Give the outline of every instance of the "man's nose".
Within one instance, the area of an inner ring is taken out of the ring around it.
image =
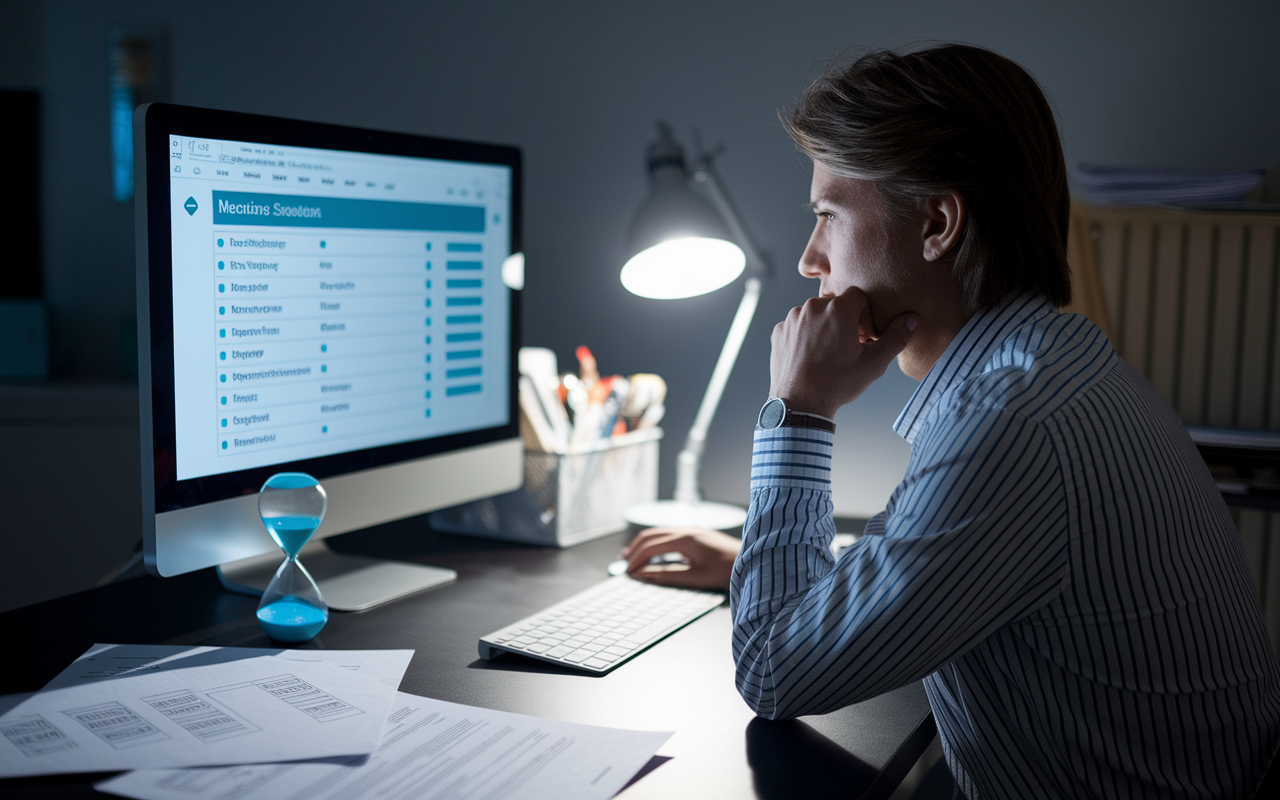
[[[798,270],[801,275],[807,278],[819,279],[829,272],[829,265],[825,255],[811,237],[804,250],[798,263]]]

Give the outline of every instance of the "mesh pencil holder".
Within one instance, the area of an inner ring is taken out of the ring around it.
[[[633,504],[657,499],[660,428],[648,428],[602,440],[563,454],[526,451],[524,486],[516,491],[434,512],[429,517],[434,530],[551,546],[568,547],[626,529],[623,510]]]

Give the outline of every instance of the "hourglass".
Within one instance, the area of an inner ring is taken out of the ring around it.
[[[304,473],[279,473],[270,477],[261,487],[258,504],[260,516],[269,533],[286,557],[263,593],[257,612],[260,627],[272,638],[284,642],[304,642],[314,637],[326,624],[329,612],[317,585],[296,557],[320,525],[327,507],[326,493],[315,478]]]

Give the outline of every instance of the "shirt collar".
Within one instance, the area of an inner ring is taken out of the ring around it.
[[[938,400],[953,384],[981,372],[992,356],[1011,335],[1027,320],[1056,312],[1055,307],[1042,297],[1034,295],[1022,295],[994,309],[977,313],[968,321],[927,374],[893,425],[894,430],[909,443],[913,441],[919,429]]]

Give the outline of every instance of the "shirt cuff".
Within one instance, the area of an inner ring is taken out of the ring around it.
[[[830,491],[831,460],[835,434],[817,429],[784,427],[775,429],[755,430],[751,476],[751,489],[782,488],[793,488]]]

